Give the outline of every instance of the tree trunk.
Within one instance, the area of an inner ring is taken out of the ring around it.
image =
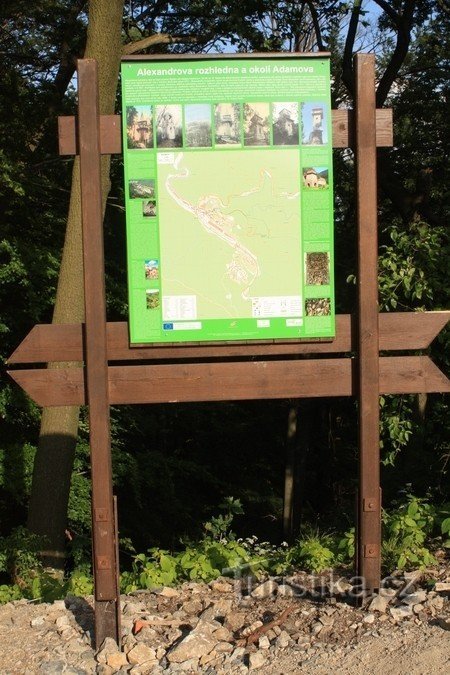
[[[39,441],[34,466],[27,527],[33,532],[45,537],[43,557],[44,564],[60,570],[63,566],[65,553],[64,536],[66,525],[70,483],[78,431],[79,407],[57,407],[44,409],[42,417]],[[101,114],[113,114],[115,101],[122,46],[121,33],[124,0],[89,0],[89,19],[85,57],[97,59],[99,67],[99,97]],[[81,224],[81,206],[79,161],[77,157],[74,162],[68,219],[54,311],[53,323],[81,323],[84,319],[84,302]],[[110,187],[109,173],[110,167],[110,157],[105,155],[102,159],[102,189],[104,210]],[[80,363],[54,363],[49,367],[81,367]]]

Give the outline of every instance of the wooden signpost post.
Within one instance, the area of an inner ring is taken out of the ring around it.
[[[117,530],[112,488],[109,406],[120,404],[342,396],[356,396],[359,406],[360,463],[357,541],[357,574],[363,578],[367,592],[380,587],[381,507],[379,469],[379,394],[450,392],[450,382],[427,356],[379,356],[379,352],[425,350],[450,318],[450,312],[378,314],[377,255],[376,147],[392,145],[392,111],[375,109],[374,55],[358,54],[355,58],[356,111],[333,110],[333,147],[354,147],[357,170],[358,281],[359,308],[356,317],[336,316],[336,338],[332,341],[246,342],[129,347],[127,323],[106,323],[100,169],[101,155],[122,152],[120,116],[99,116],[98,102],[97,63],[90,59],[78,61],[79,108],[77,122],[74,117],[59,118],[60,155],[80,155],[85,301],[85,325],[36,325],[8,360],[11,365],[84,360],[84,368],[56,369],[15,369],[8,373],[40,406],[89,405],[92,488],[93,557],[95,589],[95,640],[98,647],[107,636],[120,640],[120,613],[118,583]]]

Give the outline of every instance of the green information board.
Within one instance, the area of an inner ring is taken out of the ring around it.
[[[329,58],[294,56],[283,58],[257,56],[248,58],[155,59],[123,61],[122,68],[123,132],[128,265],[130,338],[131,344],[334,337],[332,149]]]

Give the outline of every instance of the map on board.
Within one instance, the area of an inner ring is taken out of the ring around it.
[[[276,57],[263,55],[166,59],[163,55],[123,61],[121,73],[130,342],[134,344],[329,338],[335,335],[335,304],[334,293],[332,125],[330,90],[330,61],[327,55],[280,55]]]
[[[184,319],[245,318],[262,318],[301,315],[300,281],[301,275],[299,212],[299,163],[291,160],[292,154],[284,150],[236,151],[224,157],[214,153],[206,155],[181,152],[165,153],[158,156],[158,191],[160,217],[167,225],[161,233],[161,257],[165,262],[162,272],[163,306],[163,321]]]

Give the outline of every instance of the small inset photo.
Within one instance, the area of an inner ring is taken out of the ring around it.
[[[157,145],[158,148],[182,147],[182,109],[181,105],[160,105],[156,107],[156,123]]]
[[[270,140],[269,135],[269,103],[244,103],[244,145],[249,146],[264,146],[269,145]]]
[[[129,181],[129,197],[132,199],[155,199],[155,179],[133,179]]]
[[[155,259],[144,260],[145,276],[145,280],[155,280],[159,279],[159,260]]]
[[[331,315],[331,302],[330,298],[312,298],[305,300],[305,310],[306,316],[310,317],[319,316],[327,316]]]
[[[302,103],[301,109],[302,129],[302,145],[323,145],[328,143],[327,123],[325,103],[308,103]]]
[[[299,104],[296,102],[275,102],[272,105],[273,144],[275,145],[299,145]]]
[[[152,106],[126,106],[127,138],[127,149],[146,149],[153,148],[153,123]]]
[[[212,143],[211,107],[209,104],[187,104],[184,109],[185,115],[185,123],[186,145],[189,147],[211,147]]]
[[[305,255],[306,260],[305,267],[306,285],[328,285],[330,282],[330,260],[329,253],[325,252],[310,252]]]
[[[150,310],[157,309],[160,307],[160,293],[159,289],[146,289],[146,308]]]
[[[142,215],[145,217],[155,217],[156,215],[156,200],[152,199],[154,200],[144,200],[142,203]]]
[[[303,170],[303,181],[304,187],[308,188],[319,189],[324,189],[329,187],[329,179],[328,175],[329,173],[327,167],[304,167]]]
[[[220,103],[215,105],[215,145],[240,145],[241,141],[241,106],[237,103]]]

